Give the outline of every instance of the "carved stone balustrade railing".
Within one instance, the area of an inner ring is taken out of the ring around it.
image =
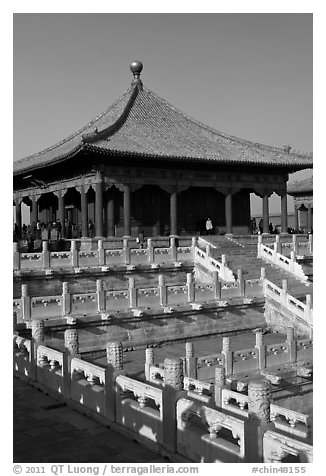
[[[292,313],[295,314],[296,318],[312,329],[313,325],[313,311],[311,305],[311,295],[308,294],[306,297],[306,303],[304,303],[292,296],[287,292],[287,285],[286,280],[283,280],[283,287],[281,288],[265,278],[264,283],[264,292],[265,298],[270,298],[280,304],[286,309]]]
[[[270,419],[275,423],[275,428],[299,437],[304,438],[308,438],[310,429],[310,419],[308,415],[297,412],[277,405],[271,404],[270,407]]]
[[[235,391],[230,390],[226,388],[222,390],[222,408],[239,415],[246,417],[248,417],[248,396]]]
[[[14,373],[21,378],[28,377],[30,382],[36,382],[39,387],[56,395],[58,399],[97,419],[105,424],[109,422],[128,428],[134,438],[153,441],[168,451],[173,452],[197,462],[237,462],[252,461],[253,455],[247,451],[256,451],[259,445],[254,441],[250,420],[252,414],[256,425],[263,425],[258,418],[260,411],[265,419],[274,420],[275,426],[279,425],[281,433],[266,431],[264,438],[264,457],[266,462],[280,461],[287,455],[297,456],[301,462],[312,462],[312,447],[302,441],[309,429],[308,416],[271,404],[264,383],[249,382],[250,398],[243,393],[235,392],[225,388],[225,372],[223,366],[216,366],[214,386],[215,397],[220,388],[222,397],[220,405],[215,408],[200,401],[200,396],[206,392],[211,392],[212,386],[191,378],[183,377],[182,359],[165,359],[164,368],[156,367],[156,371],[167,381],[168,385],[157,385],[141,382],[125,375],[121,361],[121,343],[109,342],[108,367],[97,365],[72,356],[68,350],[63,352],[47,347],[34,333],[33,341],[14,335]],[[154,369],[152,349],[147,349],[146,356],[147,365]],[[186,359],[193,358],[193,348],[188,342]],[[190,393],[193,385],[197,390],[191,398],[186,398],[186,387]],[[225,339],[223,352],[226,353],[231,343]],[[301,345],[309,345],[307,338]],[[263,438],[263,432],[256,438]],[[37,369],[30,373],[31,368]]]
[[[245,453],[245,422],[239,418],[228,415],[218,410],[206,406],[199,402],[184,398],[180,398],[177,403],[177,449],[178,453],[189,458],[197,461],[214,462],[239,462],[244,461]]]
[[[261,234],[258,238],[257,254],[258,258],[262,258],[276,266],[280,267],[302,281],[307,282],[308,278],[305,274],[301,265],[296,261],[296,257],[295,252],[291,251],[291,257],[289,258],[283,255],[279,252],[280,248],[279,243],[275,241],[273,248],[267,245],[263,245],[262,238]]]
[[[163,424],[164,405],[163,404],[163,389],[151,385],[147,383],[140,382],[123,375],[119,375],[116,379],[117,396],[116,399],[116,421],[125,427],[137,432],[141,436],[160,444],[163,444],[164,440],[163,431],[164,431]]]
[[[313,447],[309,444],[303,442],[286,435],[271,431],[267,431],[263,437],[263,459],[264,463],[281,463],[286,458],[290,456],[293,457],[293,461],[297,460],[297,463],[313,463]]]
[[[184,377],[184,388],[187,392],[189,397],[192,397],[209,404],[214,396],[214,385],[212,384],[188,377]]]
[[[173,263],[177,266],[186,261],[193,261],[193,246],[182,246],[176,247],[174,243],[167,247],[153,247],[152,239],[148,239],[147,248],[135,248],[128,240],[124,239],[120,249],[115,248],[111,249],[103,248],[103,241],[99,239],[97,249],[91,249],[87,250],[83,249],[77,250],[76,244],[76,240],[71,240],[71,247],[70,251],[50,252],[46,241],[42,242],[43,249],[41,253],[20,253],[16,246],[14,249],[14,270],[37,270],[42,269],[46,270],[65,269],[73,268],[76,270],[95,267],[126,266],[145,264],[158,266],[164,263]]]
[[[159,364],[158,363],[157,365],[151,365],[149,368],[149,381],[158,385],[164,385],[164,368],[162,368],[162,363],[160,368]]]
[[[32,359],[33,355],[32,354],[31,341],[27,339],[23,338],[18,335],[13,335],[13,350],[14,354],[13,359],[14,370],[20,373],[26,377],[31,377],[31,367]]]
[[[196,246],[194,256],[194,263],[200,265],[208,271],[212,272],[216,271],[218,274],[220,279],[227,282],[234,282],[235,278],[232,270],[228,268],[224,262],[220,262],[214,258],[209,254],[208,249],[205,251]]]

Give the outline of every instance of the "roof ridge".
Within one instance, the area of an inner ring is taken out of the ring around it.
[[[18,160],[14,161],[14,165],[23,163],[28,160],[32,158],[37,157],[42,154],[51,151],[60,146],[64,144],[70,140],[82,134],[83,131],[90,127],[100,119],[112,110],[124,97],[134,89],[131,85],[123,94],[122,94],[107,108],[101,113],[91,120],[85,125],[77,131],[51,146],[45,148],[38,152],[29,155]],[[83,145],[82,139],[80,145]]]
[[[112,135],[120,129],[123,125],[127,119],[129,115],[135,101],[138,95],[139,90],[137,86],[132,89],[133,90],[123,111],[116,121],[111,124],[100,131],[96,131],[85,135],[86,136],[82,135],[82,139],[83,143],[91,143],[96,142],[99,140],[107,139],[108,137]]]
[[[219,135],[225,139],[229,140],[250,146],[254,145],[261,149],[277,151],[284,153],[284,149],[281,147],[273,146],[245,139],[240,138],[231,134],[226,133],[218,130],[190,116],[186,113],[179,109],[157,94],[148,88],[146,87],[142,87],[145,91],[151,94],[156,98],[163,102],[163,103],[174,111],[182,115],[186,119],[190,121],[194,124],[203,128],[212,133]],[[296,152],[294,151],[287,154],[291,155],[295,155],[305,157],[310,157],[312,153]]]

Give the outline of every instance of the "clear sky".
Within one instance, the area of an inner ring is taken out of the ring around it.
[[[213,13],[139,13],[135,14],[121,13],[64,13],[14,14],[13,58],[14,112],[14,160],[38,151],[55,143],[78,129],[105,109],[128,88],[132,78],[129,65],[132,60],[139,59],[144,63],[142,78],[145,85],[189,115],[217,129],[243,138],[276,146],[290,144],[294,149],[312,152],[312,103],[313,27],[312,14],[294,13],[237,14]]]

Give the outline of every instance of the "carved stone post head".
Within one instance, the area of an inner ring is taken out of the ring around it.
[[[248,389],[248,410],[251,415],[255,417],[258,421],[262,423],[266,423],[270,421],[270,383],[264,380],[256,380],[249,382]]]
[[[37,342],[43,342],[44,340],[44,321],[42,320],[32,320],[32,338]]]
[[[43,252],[47,252],[48,250],[48,243],[47,241],[43,241],[42,244],[42,248]]]
[[[215,385],[222,386],[224,386],[225,382],[225,368],[222,366],[216,366],[215,369]]]
[[[191,273],[187,273],[186,278],[187,276],[187,284],[192,284],[193,282],[193,274]]]
[[[97,279],[96,282],[96,291],[98,292],[103,291],[103,280],[101,279]]]
[[[165,279],[164,275],[160,274],[158,277],[159,282],[159,286],[164,286],[165,284]]]
[[[116,369],[118,370],[122,370],[123,368],[123,347],[121,342],[108,342],[106,347],[107,363],[111,365]]]
[[[182,359],[178,359],[166,358],[164,361],[164,382],[165,386],[174,388],[176,390],[183,390],[183,364]]]
[[[145,351],[145,360],[147,364],[154,364],[154,349],[152,348],[146,348]]]
[[[230,346],[231,342],[230,341],[230,337],[223,337],[222,344],[223,352],[231,351],[230,350]]]
[[[185,348],[186,352],[186,358],[189,358],[194,357],[194,344],[191,342],[186,342]]]
[[[21,293],[22,297],[27,297],[28,295],[28,288],[27,284],[22,284],[21,289]]]
[[[62,294],[68,294],[69,292],[69,286],[68,282],[63,282],[62,285]]]
[[[294,328],[291,327],[287,327],[286,332],[287,336],[287,340],[288,342],[292,342],[294,339]]]
[[[75,251],[76,249],[76,241],[75,240],[71,240],[71,251]]]
[[[73,355],[78,354],[79,350],[78,332],[77,329],[66,329],[64,335],[64,340],[66,349]]]
[[[255,333],[256,339],[256,347],[260,347],[264,345],[264,335],[262,331],[258,331]]]

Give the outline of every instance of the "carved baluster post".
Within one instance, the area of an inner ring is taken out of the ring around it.
[[[286,279],[282,279],[282,287],[281,294],[282,304],[286,305],[287,291],[288,287]]]
[[[197,359],[194,354],[194,344],[191,342],[186,342],[186,374],[188,378],[198,379],[197,378]]]
[[[171,237],[170,240],[170,252],[171,260],[174,262],[178,261],[177,260],[177,252],[176,239],[175,237]]]
[[[154,252],[154,248],[152,243],[152,239],[150,238],[148,238],[147,241],[147,250],[148,264],[153,264],[155,259]]]
[[[15,242],[13,244],[13,266],[14,270],[16,270],[20,269],[20,253],[18,250],[18,244],[19,243]]]
[[[257,253],[257,255],[258,258],[261,257],[262,253],[261,252],[261,246],[263,243],[263,239],[262,235],[258,235]]]
[[[298,249],[297,236],[294,234],[292,237],[292,249],[295,254],[299,253],[298,252]]]
[[[196,248],[198,244],[198,240],[197,237],[192,237],[192,242],[191,249],[192,257],[194,260],[195,256],[195,248]]]
[[[212,281],[213,289],[214,299],[219,300],[221,299],[221,283],[219,280],[218,272],[217,271],[213,271]]]
[[[313,235],[311,234],[310,233],[308,238],[309,240],[309,253],[312,254],[313,252]]]
[[[128,238],[123,238],[123,252],[124,264],[127,265],[131,263],[131,254],[129,245],[128,240]]]
[[[32,320],[32,338],[34,341],[35,342],[39,343],[44,342],[44,320]]]
[[[258,331],[257,333],[256,331],[256,342],[255,346],[258,351],[258,368],[261,370],[266,368],[266,347],[264,344],[264,337],[263,332]]]
[[[38,355],[37,348],[38,350],[38,345],[43,343],[45,339],[44,330],[44,320],[32,320],[32,325],[31,329],[32,333],[32,340],[31,351],[32,355],[31,358],[31,378],[37,382],[37,371],[38,363],[40,366],[45,365],[46,361],[42,355],[39,361],[37,361]]]
[[[145,379],[148,381],[150,381],[150,369],[153,364],[154,366],[154,349],[152,348],[146,348],[145,351]]]
[[[276,251],[277,253],[282,254],[282,245],[280,241],[280,237],[279,235],[275,235],[275,243],[276,247],[275,245]]]
[[[215,376],[214,393],[215,405],[218,407],[222,407],[222,391],[224,387],[225,389],[225,369],[224,367],[219,365],[215,367]]]
[[[248,389],[248,407],[249,417],[246,422],[245,429],[245,437],[246,461],[258,463],[263,461],[263,436],[266,431],[275,427],[270,421],[270,383],[264,380],[258,380],[249,382]]]
[[[63,282],[62,285],[62,295],[61,300],[62,312],[62,316],[69,315],[71,312],[71,296],[69,292],[69,287],[68,282]]]
[[[22,284],[21,289],[21,301],[22,313],[22,317],[24,321],[32,319],[31,318],[31,300],[29,295],[28,294],[28,289],[27,284]]]
[[[108,342],[106,348],[107,362],[105,384],[106,400],[106,404],[105,415],[108,420],[112,422],[116,422],[116,398],[120,398],[118,396],[120,391],[117,387],[115,381],[117,376],[126,373],[123,369],[123,347],[121,342]]]
[[[163,446],[169,450],[169,451],[176,452],[177,436],[177,426],[176,403],[179,398],[186,396],[186,391],[183,390],[183,366],[182,359],[170,359],[166,358],[164,362],[164,382],[162,404],[163,402]]]
[[[129,286],[129,294],[130,308],[135,309],[138,307],[137,290],[135,287],[135,279],[134,277],[130,277],[128,278]]]
[[[288,326],[287,331],[287,337],[286,341],[288,349],[289,358],[289,362],[294,364],[297,360],[297,345],[294,334],[294,328]]]
[[[226,376],[228,376],[232,375],[233,371],[233,353],[230,348],[230,338],[228,337],[223,337],[222,346],[222,354],[224,355],[225,365],[225,372]]]
[[[102,240],[98,240],[98,263],[100,266],[104,266],[105,264],[105,250],[103,248],[103,242]]]
[[[48,243],[47,241],[43,241],[42,244],[42,258],[43,268],[46,269],[50,268],[50,254],[48,250]]]
[[[192,273],[187,273],[187,288],[188,302],[190,303],[195,302],[195,285],[193,275]]]
[[[104,289],[104,284],[102,279],[97,279],[96,281],[96,285],[97,305],[97,311],[100,312],[104,311],[106,308],[106,293]]]
[[[19,335],[19,333],[17,329],[17,314],[14,310],[13,312],[13,334],[15,335]]]
[[[160,274],[159,277],[159,287],[158,285],[159,291],[159,295],[160,305],[162,306],[166,306],[167,304],[167,291],[165,283],[165,276]]]
[[[245,297],[245,290],[246,292],[245,285],[245,281],[243,277],[243,273],[242,269],[238,269],[237,273],[238,277],[238,279],[239,293],[240,297]]]
[[[76,246],[76,240],[71,240],[71,246],[70,253],[71,261],[71,265],[73,268],[77,268],[78,266],[78,252]]]

